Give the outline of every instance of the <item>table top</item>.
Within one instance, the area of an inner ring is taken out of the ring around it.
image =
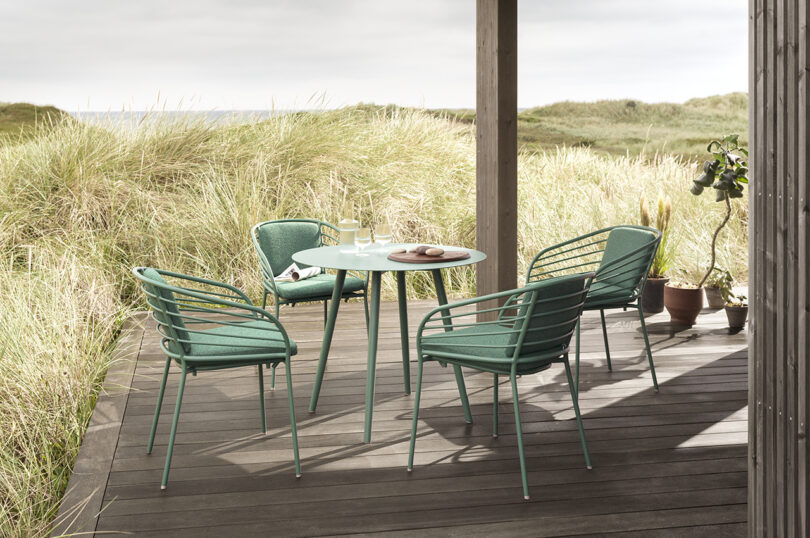
[[[438,246],[446,251],[462,251],[470,253],[470,257],[466,259],[447,262],[439,262],[420,264],[398,262],[387,259],[387,255],[395,248],[405,248],[409,250],[420,244],[399,243],[382,246],[374,245],[367,247],[363,252],[368,256],[361,256],[355,253],[356,248],[352,245],[342,245],[314,248],[294,253],[292,259],[297,263],[333,269],[365,271],[412,271],[429,270],[468,265],[478,263],[486,259],[486,254],[477,250],[451,246]]]

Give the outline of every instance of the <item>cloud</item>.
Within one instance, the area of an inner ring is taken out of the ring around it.
[[[31,0],[0,4],[0,81],[0,100],[50,103],[69,109],[145,108],[154,104],[159,93],[171,106],[180,101],[199,109],[253,109],[304,106],[309,95],[324,93],[332,106],[362,101],[438,107],[472,107],[475,102],[475,4],[474,0],[299,1],[145,0],[140,2]],[[662,3],[637,0],[555,2],[528,0],[519,2],[519,105],[530,106],[558,100],[630,96],[647,100],[683,100],[692,96],[746,89],[747,19],[745,2],[726,0]],[[723,51],[723,62],[718,60],[715,50]]]

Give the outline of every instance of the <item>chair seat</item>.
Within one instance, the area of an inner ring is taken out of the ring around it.
[[[332,294],[336,277],[330,274],[320,274],[313,277],[295,282],[277,282],[276,286],[278,294],[281,298],[290,301],[317,298],[330,298]],[[364,281],[356,277],[347,276],[345,279],[342,296],[360,291],[364,288]]]
[[[207,358],[220,357],[226,358],[231,357],[237,361],[247,359],[258,359],[265,355],[277,355],[285,353],[284,341],[280,333],[270,322],[263,320],[257,320],[231,325],[225,325],[199,332],[190,332],[189,337],[191,341],[190,347],[186,360],[191,363],[195,357]],[[290,355],[295,355],[297,351],[297,344],[290,338]]]
[[[423,353],[437,360],[481,370],[506,374],[510,373],[514,346],[509,344],[510,336],[508,325],[476,325],[476,326],[457,329],[449,332],[424,335],[421,341]],[[524,355],[518,357],[518,373],[531,373],[546,369],[567,351],[561,347],[552,350]],[[491,347],[473,347],[475,346],[493,346]]]
[[[636,300],[636,296],[628,293],[626,287],[621,287],[605,282],[594,281],[586,298],[584,308],[586,310],[594,309],[601,306],[612,305],[623,305]]]

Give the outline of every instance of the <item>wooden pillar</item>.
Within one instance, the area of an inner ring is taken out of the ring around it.
[[[476,181],[477,185],[476,210],[477,217],[476,232],[477,248],[487,254],[488,259],[477,266],[477,286],[479,295],[514,288],[517,281],[517,0],[477,0],[477,105],[476,126],[477,150]]]
[[[810,231],[808,189],[810,182],[810,100],[807,77],[810,69],[810,41],[807,32],[809,18],[807,0],[749,0],[749,69],[750,215],[749,227],[751,319],[749,329],[749,536],[810,536],[808,517],[808,474],[810,470],[807,437],[810,414],[810,350],[808,345],[810,296]]]

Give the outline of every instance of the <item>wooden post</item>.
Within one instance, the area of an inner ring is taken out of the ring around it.
[[[810,180],[810,100],[807,77],[810,72],[810,39],[806,31],[810,19],[806,0],[749,0],[749,93],[750,171],[751,185],[749,202],[750,290],[751,321],[749,327],[749,536],[810,536],[808,493],[808,474],[810,470],[807,437],[810,414],[810,353],[808,338],[810,330],[810,259],[810,229],[808,191]]]
[[[476,247],[487,254],[488,259],[477,266],[477,286],[479,295],[515,288],[517,280],[517,0],[477,0],[477,153],[476,176],[477,187],[476,210]]]

